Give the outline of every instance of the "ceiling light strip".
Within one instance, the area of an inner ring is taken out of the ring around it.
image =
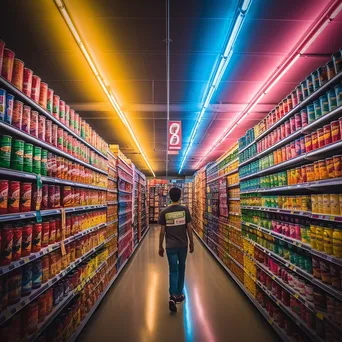
[[[230,134],[250,113],[260,101],[287,72],[305,52],[330,23],[338,14],[342,9],[342,5],[341,0],[334,0],[324,12],[319,15],[318,19],[314,25],[299,41],[299,43],[295,49],[293,49],[289,57],[280,65],[250,102],[233,123],[213,145],[203,158],[199,161],[195,167],[197,170],[200,166],[207,158]]]
[[[54,1],[66,23],[75,40],[93,72],[107,97],[116,111],[121,120],[129,132],[134,142],[147,165],[155,178],[155,174],[149,162],[128,121],[113,93],[111,91],[105,84],[104,80],[100,75],[96,66],[91,56],[88,52],[68,12],[65,5],[62,0],[54,0]]]
[[[213,75],[211,84],[203,102],[203,106],[190,135],[190,140],[187,146],[181,162],[180,168],[178,173],[181,173],[185,163],[188,154],[193,144],[196,134],[201,122],[205,112],[209,105],[210,101],[220,82],[228,65],[232,55],[234,45],[242,26],[248,10],[252,1],[253,0],[242,0],[241,6],[238,9],[234,24],[224,47],[219,64],[214,66],[216,69]]]

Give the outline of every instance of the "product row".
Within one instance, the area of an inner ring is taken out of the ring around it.
[[[105,154],[107,153],[108,146],[104,141],[91,127],[88,123],[84,120],[68,105],[55,94],[53,89],[49,88],[47,83],[41,81],[40,77],[33,74],[33,71],[24,67],[24,62],[16,58],[14,52],[5,47],[4,42],[0,41],[0,58],[3,62],[0,67],[1,75],[5,80],[13,84],[18,90],[38,104],[55,118],[72,130],[77,135]],[[2,89],[0,92],[0,104],[2,108],[11,106],[11,101],[13,102],[13,95],[7,94],[8,100],[4,100],[5,93]],[[8,123],[10,116],[10,110],[6,109],[0,111],[0,117],[5,118]]]

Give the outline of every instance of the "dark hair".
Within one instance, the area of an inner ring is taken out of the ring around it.
[[[181,196],[181,189],[177,187],[174,187],[170,189],[169,193],[170,199],[171,197],[172,202],[178,202]]]

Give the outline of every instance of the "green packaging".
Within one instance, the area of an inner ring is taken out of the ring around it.
[[[23,171],[32,173],[33,167],[33,145],[28,143],[25,143],[24,146],[24,154],[23,167]]]
[[[11,168],[15,170],[22,171],[23,171],[24,150],[24,140],[14,139],[12,143],[12,147],[11,164]]]
[[[41,174],[41,159],[42,151],[41,147],[34,146],[33,153],[33,173],[37,174]]]
[[[0,167],[9,168],[10,168],[11,158],[12,141],[12,137],[8,135],[1,135],[0,138]]]

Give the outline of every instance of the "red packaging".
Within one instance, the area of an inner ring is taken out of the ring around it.
[[[39,210],[41,209],[42,201],[42,189],[38,190],[37,188],[37,184],[33,184],[32,187],[32,197],[31,210],[34,211]]]
[[[39,115],[37,111],[31,111],[30,128],[30,134],[35,137],[38,137],[38,127]]]
[[[0,263],[2,266],[10,264],[12,260],[12,256],[13,236],[13,229],[10,225],[6,225],[0,230],[1,236],[1,252],[0,257],[1,255]]]
[[[31,108],[28,106],[24,105],[23,109],[22,120],[22,131],[27,132],[25,133],[30,133],[30,129],[31,113]]]
[[[325,145],[327,145],[331,143],[332,141],[331,127],[330,124],[328,125],[323,126],[324,136]]]
[[[273,135],[269,134],[267,136],[267,145],[268,147],[272,146],[272,136]]]
[[[4,52],[5,44],[1,39],[0,41],[0,74],[1,76],[3,62],[3,58]]]
[[[21,101],[15,100],[14,101],[13,107],[12,122],[12,126],[13,126],[21,130],[22,128],[22,122],[23,108],[23,104]]]
[[[76,134],[80,135],[80,117],[78,113],[75,113],[75,121],[74,126],[75,124],[75,130]]]
[[[296,139],[295,142],[295,154],[292,156],[295,157],[300,156],[301,154],[301,143],[300,139]]]
[[[46,117],[43,115],[39,115],[38,120],[38,138],[44,141],[45,141],[46,137]]]
[[[50,227],[49,234],[49,244],[54,244],[56,241],[56,222],[55,220],[51,220],[50,222],[49,229]]]
[[[276,131],[276,141],[278,142],[282,139],[281,136],[281,129],[279,126]]]
[[[14,52],[6,48],[4,50],[3,57],[3,61],[2,65],[1,76],[8,81],[11,82],[12,80],[13,67],[15,54]]]
[[[52,209],[53,207],[54,209],[55,203],[55,186],[53,185],[49,185],[48,188],[48,208]],[[43,200],[44,198],[44,193],[43,195]]]
[[[20,226],[13,228],[13,236],[12,255],[12,261],[15,261],[20,260],[21,256],[22,240],[22,227]]]
[[[61,100],[60,101],[59,117],[60,122],[64,124],[65,124],[65,101]]]
[[[48,221],[44,221],[42,224],[42,234],[41,247],[47,247],[49,244],[50,225],[50,222]]]
[[[61,219],[59,218],[55,220],[56,230],[56,242],[58,242],[62,240],[62,236]]]
[[[317,128],[317,136],[318,144],[318,148],[324,147],[325,145],[324,135],[324,131],[323,128],[319,128],[318,130]]]
[[[284,139],[286,137],[285,128],[285,124],[282,124],[280,127],[281,135],[281,139]]]
[[[63,151],[66,152],[67,152],[68,146],[69,135],[68,135],[67,131],[64,131],[63,134]]]
[[[22,233],[22,257],[29,256],[31,252],[32,248],[32,243],[33,225],[29,223],[23,226]]]
[[[60,103],[60,97],[57,95],[53,95],[53,116],[57,119],[59,119]]]
[[[296,157],[296,145],[295,141],[292,141],[290,144],[290,155],[291,157],[289,158],[293,158]]]
[[[339,123],[338,121],[334,121],[330,123],[331,128],[332,142],[336,142],[340,140],[341,140],[341,135]]]
[[[58,126],[57,141],[57,147],[58,149],[63,150],[63,143],[64,137],[63,128],[59,127]]]
[[[301,115],[300,113],[296,113],[294,117],[295,121],[295,130],[297,131],[301,129],[302,128]]]
[[[52,144],[52,121],[47,119],[46,122],[46,128],[45,141],[50,144]]]
[[[291,134],[291,130],[290,121],[288,120],[286,121],[285,122],[285,137],[287,137]]]
[[[306,152],[308,152],[312,151],[312,140],[311,135],[306,135],[304,136],[305,148]]]
[[[75,111],[72,109],[70,109],[69,127],[72,131],[75,131],[74,127],[75,117]]]
[[[283,162],[287,160],[286,155],[286,147],[282,147],[281,150],[282,160]]]
[[[72,230],[72,220],[70,216],[69,215],[66,219],[66,225],[65,234],[66,238],[70,237],[71,235],[75,234]]]
[[[24,68],[23,81],[23,92],[26,96],[31,97],[32,87],[32,83],[33,71],[27,68]]]
[[[49,178],[50,177],[56,177],[57,165],[57,160],[55,155],[49,152],[48,155],[47,170]]]
[[[42,198],[41,209],[48,209],[49,207],[49,185],[47,184],[43,184],[42,187]]]
[[[306,152],[305,141],[304,137],[301,137],[300,140],[300,146],[301,154],[307,153]]]
[[[12,78],[12,84],[21,91],[23,90],[23,82],[24,66],[24,62],[16,58],[14,60]]]
[[[20,192],[20,182],[16,181],[10,181],[9,183],[8,202],[8,212],[11,213],[17,213],[19,212]]]
[[[57,156],[56,159],[56,176],[57,178],[61,178],[63,177],[64,161],[63,157]]]
[[[23,212],[27,212],[31,210],[31,206],[32,190],[32,184],[30,183],[24,182],[26,183],[21,183],[20,188],[20,192],[21,196],[20,201],[20,211]]]
[[[289,121],[290,121],[290,132],[291,134],[295,132],[296,130],[296,125],[295,118],[296,117],[292,116]]]
[[[61,206],[60,201],[61,203],[61,193],[60,186],[55,186],[55,199],[54,204],[55,202],[55,208],[59,208]]]
[[[62,206],[65,207],[71,207],[72,205],[72,190],[71,186],[65,186],[63,187],[62,198]]]
[[[8,200],[9,184],[8,180],[0,180],[0,214],[6,214],[8,210]]]
[[[33,75],[32,80],[32,86],[31,95],[31,99],[37,103],[39,103],[40,91],[40,87],[41,79],[37,75]]]
[[[56,124],[52,124],[52,145],[56,147],[58,146],[58,125]]]
[[[47,101],[48,91],[48,87],[47,83],[43,82],[41,82],[40,87],[39,104],[42,108],[47,109]]]
[[[66,104],[65,107],[65,124],[68,128],[69,127],[70,119],[70,106]]]
[[[314,150],[318,148],[318,136],[317,132],[312,132],[311,136],[312,146],[312,150]]]
[[[40,251],[41,249],[42,231],[42,223],[34,223],[33,227],[32,238],[32,253],[35,253]]]
[[[50,113],[52,114],[53,112],[53,102],[54,90],[50,89],[51,88],[48,88],[47,95],[47,103],[46,110]]]

